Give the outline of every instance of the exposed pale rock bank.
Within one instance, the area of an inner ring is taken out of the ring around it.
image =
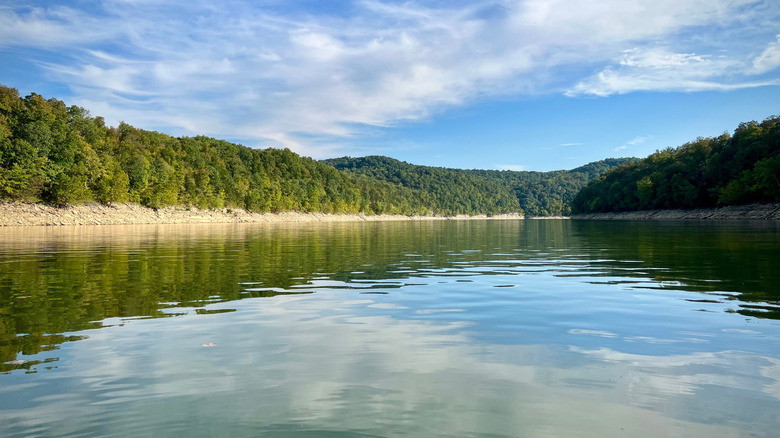
[[[600,220],[780,220],[780,202],[770,204],[756,204],[737,206],[731,206],[709,209],[677,210],[653,210],[629,212],[601,213],[573,215],[571,219]]]
[[[112,205],[90,204],[71,206],[60,208],[40,204],[0,201],[0,226],[39,226],[86,225],[153,224],[204,223],[294,222],[337,222],[360,221],[436,220],[461,219],[523,219],[521,215],[473,216],[415,216],[393,215],[338,214],[288,212],[276,213],[256,213],[238,209],[203,210],[194,208],[173,207],[154,209],[134,204],[118,204]]]

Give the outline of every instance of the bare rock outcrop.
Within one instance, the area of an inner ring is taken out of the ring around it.
[[[30,203],[0,201],[0,226],[49,226],[84,225],[156,224],[215,223],[298,222],[327,222],[425,220],[470,219],[488,218],[484,216],[460,216],[456,217],[438,216],[420,216],[308,213],[295,212],[265,213],[250,212],[240,209],[228,209],[204,210],[195,208],[173,207],[154,209],[141,206],[137,204],[116,204],[112,205],[92,204],[59,207]],[[523,219],[518,215],[498,215],[488,219]]]
[[[780,202],[770,204],[756,204],[736,206],[728,206],[710,209],[676,210],[655,210],[624,212],[581,214],[573,215],[571,219],[602,220],[780,220]]]

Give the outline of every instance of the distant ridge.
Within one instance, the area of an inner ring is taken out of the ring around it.
[[[340,170],[424,192],[439,203],[438,208],[443,211],[464,211],[469,214],[486,213],[479,208],[502,207],[515,208],[530,216],[557,216],[570,214],[570,202],[585,184],[608,170],[631,161],[636,158],[612,158],[590,163],[574,169],[545,172],[525,171],[458,169],[416,165],[383,156],[345,157],[322,160]]]

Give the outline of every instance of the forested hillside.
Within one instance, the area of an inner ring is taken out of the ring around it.
[[[178,138],[155,132],[138,129],[123,123],[116,127],[107,127],[101,117],[90,117],[87,110],[33,94],[21,99],[15,89],[0,86],[0,199],[39,201],[59,205],[96,201],[101,203],[134,202],[151,207],[178,205],[206,208],[238,207],[253,211],[301,211],[419,214],[428,212],[427,195],[410,189],[340,172],[330,166],[285,150],[270,149],[258,150],[206,137]]]
[[[622,165],[590,183],[577,195],[572,204],[573,211],[577,213],[628,211],[656,209],[686,209],[717,206],[780,201],[780,117],[767,118],[762,123],[752,122],[740,124],[732,136],[725,134],[719,137],[698,139],[674,149],[670,148],[657,152],[644,159]]]
[[[343,157],[324,161],[338,169],[425,192],[435,204],[436,208],[443,211],[464,211],[468,213],[495,213],[507,208],[511,211],[519,209],[528,215],[541,216],[568,214],[571,200],[587,182],[614,167],[632,160],[627,158],[602,160],[572,170],[544,172],[453,169],[415,165],[382,156],[371,156],[362,158]]]
[[[16,89],[0,86],[0,199],[19,200],[61,205],[91,202],[109,203],[136,202],[148,207],[191,206],[202,208],[239,208],[261,212],[286,211],[383,214],[436,214],[440,215],[522,213],[533,215],[568,214],[570,201],[586,182],[626,159],[612,159],[590,164],[571,171],[529,172],[448,169],[413,165],[385,157],[343,158],[319,162],[296,154],[287,149],[254,149],[207,137],[174,137],[120,123],[119,127],[107,127],[101,117],[92,117],[85,109],[34,94],[21,98]]]

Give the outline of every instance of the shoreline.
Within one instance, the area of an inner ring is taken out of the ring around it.
[[[623,212],[597,213],[572,215],[571,219],[578,220],[780,220],[780,203],[773,203],[769,204],[755,204],[702,209],[682,210],[654,210]]]
[[[485,219],[491,220],[512,219],[524,219],[524,215],[510,214],[488,216],[484,215],[428,216],[345,214],[333,214],[316,212],[306,213],[292,211],[277,213],[259,213],[236,209],[201,210],[196,208],[170,207],[155,209],[135,204],[115,204],[111,205],[87,204],[63,207],[55,207],[42,204],[0,201],[0,227],[59,226],[90,225],[182,224],[211,223],[273,223],[391,221],[426,220],[462,220]]]
[[[708,209],[680,210],[658,210],[581,214],[569,216],[534,217],[516,214],[488,215],[424,216],[348,214],[335,214],[316,212],[305,213],[292,211],[276,213],[259,213],[236,209],[201,210],[197,208],[173,207],[154,209],[135,204],[122,204],[104,205],[95,203],[63,207],[57,207],[33,203],[0,201],[0,227],[72,226],[77,225],[115,225],[229,223],[281,223],[387,221],[475,220],[571,219],[576,220],[780,220],[780,203],[730,206]]]

